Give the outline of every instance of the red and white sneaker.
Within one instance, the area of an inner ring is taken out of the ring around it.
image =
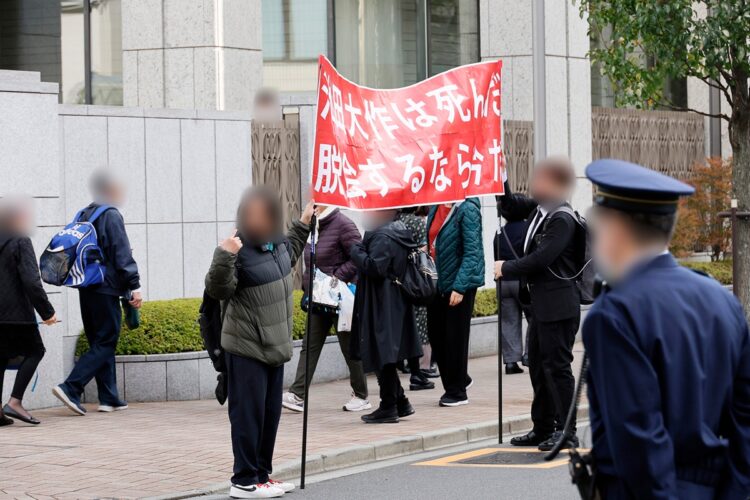
[[[284,495],[284,490],[276,486],[272,486],[268,483],[260,483],[258,484],[245,486],[236,484],[232,484],[229,494],[230,498],[243,499],[274,498],[280,497]]]
[[[266,484],[280,489],[286,493],[288,493],[294,490],[295,486],[293,483],[280,481],[270,479]]]

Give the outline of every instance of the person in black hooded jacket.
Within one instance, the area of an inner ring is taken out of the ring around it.
[[[55,310],[50,303],[42,286],[33,245],[27,234],[31,226],[31,212],[29,203],[21,200],[5,199],[0,206],[0,394],[2,394],[4,374],[11,358],[23,357],[14,384],[9,402],[0,411],[0,427],[14,423],[8,417],[32,424],[41,423],[25,410],[22,404],[23,396],[45,352],[34,312],[36,310],[45,324],[50,325],[56,322]]]
[[[360,359],[366,371],[376,371],[380,387],[380,407],[373,412],[360,418],[367,423],[397,423],[399,419],[413,414],[414,410],[405,395],[398,376],[397,363],[409,358],[420,357],[422,353],[412,304],[406,301],[400,288],[393,282],[393,278],[403,276],[406,268],[409,249],[416,246],[411,233],[401,221],[394,220],[397,214],[396,210],[382,210],[368,214],[367,226],[374,228],[365,233],[363,241],[352,246],[350,255],[358,270],[358,283],[355,298],[351,347],[353,359]]]

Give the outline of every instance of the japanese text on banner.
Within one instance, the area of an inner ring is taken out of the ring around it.
[[[399,89],[379,90],[359,86],[343,78],[325,57],[320,56],[318,98],[312,180],[313,196],[317,203],[366,210],[461,201],[468,197],[503,193],[502,171],[505,167],[501,112],[501,61],[474,64],[453,69],[411,86]]]

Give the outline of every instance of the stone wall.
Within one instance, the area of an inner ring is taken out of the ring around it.
[[[251,181],[251,140],[249,112],[232,112],[58,105],[57,84],[39,83],[39,73],[0,72],[0,179],[0,197],[14,192],[34,196],[38,227],[33,238],[37,252],[41,253],[55,231],[71,219],[80,208],[90,202],[87,179],[95,168],[108,166],[123,174],[128,184],[128,197],[122,211],[141,274],[145,300],[201,296],[204,278],[216,242],[231,230],[240,193]],[[27,397],[31,408],[56,404],[49,389],[61,381],[72,367],[74,350],[81,323],[76,291],[47,287],[62,324],[41,328],[48,352],[39,370],[40,378],[35,391]],[[3,392],[8,393],[15,372],[9,372]]]

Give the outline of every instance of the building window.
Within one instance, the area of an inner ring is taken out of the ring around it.
[[[597,62],[592,62],[591,79],[591,98],[592,106],[597,107],[618,107],[617,98],[617,93],[609,78],[603,75],[601,71],[601,64]],[[677,107],[687,107],[687,79],[682,79],[668,78],[665,83],[663,93],[665,100]],[[592,49],[596,49],[604,47],[605,43],[601,38],[596,35],[591,35],[590,45]],[[641,55],[642,64],[648,67],[654,63]],[[610,34],[609,30],[604,30],[603,35],[606,38]],[[668,106],[660,109],[670,109]]]
[[[43,81],[60,83],[60,100],[65,103],[122,105],[121,0],[0,0],[0,69],[39,71]]]
[[[273,87],[288,91],[303,91],[317,88],[317,55],[327,53],[328,35],[328,0],[262,0],[263,30],[264,84]]]
[[[341,73],[351,80],[363,85],[379,88],[391,88],[409,85],[449,69],[479,61],[478,0],[263,0],[263,17],[264,83],[283,91],[315,91],[317,84],[317,54],[327,54]]]

